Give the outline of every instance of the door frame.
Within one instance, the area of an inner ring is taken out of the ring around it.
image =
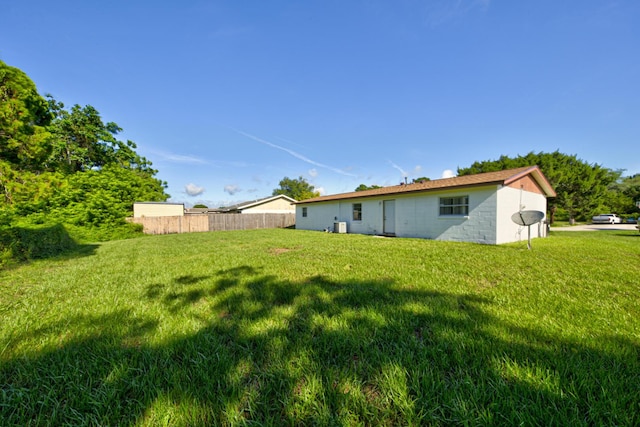
[[[387,200],[383,200],[383,210],[382,214],[383,220],[383,235],[395,236],[396,231],[395,210],[396,199],[391,199]],[[388,218],[389,214],[391,214],[389,220]]]

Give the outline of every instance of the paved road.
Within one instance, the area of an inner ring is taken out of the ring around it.
[[[587,231],[610,230],[631,230],[638,231],[635,224],[589,224],[585,225],[578,225],[562,227],[551,227],[551,231]]]

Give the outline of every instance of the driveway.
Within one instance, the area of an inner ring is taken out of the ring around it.
[[[629,230],[638,231],[635,224],[582,224],[584,225],[579,225],[560,227],[551,227],[551,231],[588,231],[611,230]]]

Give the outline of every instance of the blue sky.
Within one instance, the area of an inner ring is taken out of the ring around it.
[[[324,194],[352,191],[360,184],[392,185],[418,177],[439,178],[473,162],[533,152],[557,150],[612,169],[626,169],[625,175],[640,173],[640,2],[633,0],[502,1],[486,0],[194,1],[0,1],[0,60],[26,71],[42,94],[49,93],[66,105],[93,105],[106,121],[114,121],[125,130],[118,138],[137,142],[138,152],[152,161],[160,179],[167,181],[172,201],[219,206],[269,196],[283,177],[304,177]]]

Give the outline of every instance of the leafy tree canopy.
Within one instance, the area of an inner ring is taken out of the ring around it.
[[[368,186],[364,184],[361,184],[353,190],[357,192],[362,191],[380,188],[382,187],[377,185],[372,185]]]
[[[272,195],[285,195],[299,201],[320,196],[319,192],[315,190],[314,186],[309,183],[301,176],[297,179],[292,179],[285,176],[279,183],[279,188],[274,189]]]
[[[136,144],[130,141],[122,142],[115,137],[122,130],[113,122],[104,123],[97,110],[89,105],[82,107],[76,104],[69,110],[51,97],[46,99],[39,95],[34,84],[25,73],[0,61],[0,202],[0,216],[4,224],[9,224],[12,217],[42,222],[53,221],[85,227],[100,227],[124,224],[126,216],[131,215],[134,201],[164,201],[169,197],[165,192],[166,184],[156,178],[156,172],[149,161],[135,152]]]
[[[203,204],[196,204],[192,207],[195,208],[203,208],[205,209],[209,207]]]
[[[82,107],[75,104],[70,111],[65,110],[63,104],[50,100],[50,105],[55,113],[55,117],[50,128],[54,137],[49,158],[46,164],[49,168],[67,173],[72,173],[100,168],[108,164],[116,164],[122,167],[154,174],[158,172],[153,170],[149,161],[135,152],[136,145],[131,141],[124,142],[117,139],[116,135],[123,130],[116,123],[110,122],[104,123],[96,109],[89,105]]]
[[[415,183],[419,183],[425,181],[430,181],[430,178],[426,177],[418,177],[420,178],[416,178],[411,182]]]
[[[606,201],[606,204],[611,207],[612,212],[628,214],[637,214],[640,210],[640,173],[629,177],[622,178],[613,183],[609,187],[609,194]]]
[[[503,155],[497,160],[474,162],[469,168],[458,168],[458,175],[465,175],[502,170],[526,166],[538,165],[557,193],[557,197],[549,202],[553,205],[565,210],[570,218],[587,219],[593,214],[611,207],[606,205],[609,187],[619,179],[622,171],[614,171],[597,164],[589,164],[579,159],[574,155],[568,155],[556,151],[552,153],[537,153],[531,152],[526,155],[513,158]]]
[[[37,170],[49,154],[51,137],[47,127],[53,118],[53,114],[50,110],[47,101],[39,95],[34,84],[25,73],[0,61],[0,160],[9,167],[25,170]]]

